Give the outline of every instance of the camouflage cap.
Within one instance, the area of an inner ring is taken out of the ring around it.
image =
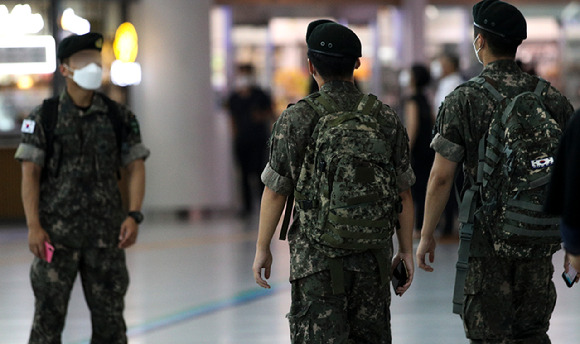
[[[69,57],[75,53],[84,50],[98,50],[99,52],[102,50],[103,42],[103,36],[99,33],[90,32],[83,35],[72,35],[68,37],[61,41],[58,47],[57,52],[57,58],[62,61],[64,59]]]
[[[474,25],[479,28],[508,39],[523,40],[527,39],[527,26],[526,21],[522,13],[515,6],[499,0],[483,0],[473,6],[473,11]]]
[[[347,56],[354,57],[361,57],[362,45],[356,34],[348,28],[335,22],[328,20],[317,20],[310,23],[307,30],[306,39],[308,49],[314,52],[326,55],[338,57],[343,57]]]

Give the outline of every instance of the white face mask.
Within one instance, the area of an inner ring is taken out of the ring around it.
[[[406,69],[402,71],[401,71],[399,75],[399,83],[400,87],[406,88],[407,87],[410,85],[410,81],[411,77],[410,72]]]
[[[478,49],[476,48],[475,43],[479,37],[479,35],[478,35],[473,42],[473,46],[476,57],[479,63],[483,65],[483,63],[479,56],[479,52],[482,48],[484,46],[482,46]]]
[[[253,84],[253,80],[252,77],[248,76],[239,76],[235,81],[235,87],[239,89],[247,88],[251,86]]]
[[[443,68],[439,60],[434,60],[431,64],[430,68],[431,70],[431,74],[434,79],[439,79],[442,77],[443,73]]]
[[[79,86],[84,89],[89,90],[96,90],[101,86],[102,82],[102,68],[95,63],[91,63],[86,66],[82,68],[74,70],[69,68],[71,67],[65,66],[68,70],[74,72],[72,79]]]

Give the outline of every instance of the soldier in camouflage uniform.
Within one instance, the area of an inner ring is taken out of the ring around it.
[[[380,283],[379,263],[383,263],[390,268],[393,251],[392,246],[381,251],[384,261],[379,262],[375,255],[367,251],[343,257],[344,281],[344,293],[336,294],[331,281],[328,258],[311,243],[296,219],[290,228],[289,237],[291,264],[290,279],[292,286],[292,303],[288,318],[290,323],[292,343],[391,343],[390,322],[390,293],[389,284]],[[316,111],[303,100],[284,111],[274,127],[271,142],[269,161],[262,175],[262,179],[266,187],[262,198],[258,240],[253,270],[256,282],[265,289],[270,287],[266,280],[270,277],[272,258],[270,244],[288,196],[294,192],[304,158],[307,145],[318,119]],[[361,46],[358,37],[344,26],[325,20],[313,22],[309,25],[307,35],[309,70],[323,91],[328,94],[339,108],[352,109],[363,95],[353,84],[353,71],[360,66]],[[398,217],[401,227],[397,232],[400,246],[393,262],[404,260],[409,272],[409,278],[404,286],[397,289],[398,294],[404,293],[410,286],[413,275],[412,242],[413,216],[413,206],[410,188],[416,179],[410,166],[408,138],[405,130],[394,111],[384,104],[379,113],[393,134],[392,145],[398,190],[404,208]],[[342,49],[336,44],[343,41]]]
[[[494,252],[493,243],[485,224],[475,220],[467,274],[464,290],[463,320],[467,338],[473,343],[516,343],[537,344],[551,343],[547,333],[556,298],[553,276],[552,254],[560,248],[555,246],[538,253],[533,259],[523,259],[498,257]],[[462,163],[465,177],[464,191],[469,189],[476,179],[478,164],[478,143],[488,130],[497,101],[487,92],[471,83],[465,83],[447,96],[439,111],[436,123],[436,134],[431,145],[437,154],[431,172],[427,195],[425,219],[423,224],[421,240],[416,252],[419,267],[427,271],[434,271],[426,262],[426,254],[433,263],[436,243],[433,234],[438,220],[448,199],[457,165]],[[484,66],[481,76],[487,79],[503,96],[512,97],[524,91],[533,91],[539,79],[521,71],[515,62],[516,49],[526,37],[526,21],[518,9],[507,3],[495,0],[484,0],[473,7],[475,29],[473,46],[478,59]],[[547,110],[563,129],[573,110],[568,100],[552,86],[542,96]]]
[[[102,36],[96,32],[80,36],[70,36],[60,43],[57,54],[61,63],[59,69],[66,79],[66,89],[58,98],[58,109],[53,131],[52,153],[50,159],[45,159],[50,148],[47,141],[48,128],[43,127],[43,116],[47,116],[42,106],[35,109],[22,125],[22,140],[14,157],[22,162],[22,196],[29,232],[29,247],[35,258],[31,268],[30,277],[35,296],[35,313],[29,343],[53,344],[60,343],[70,295],[76,275],[80,272],[85,297],[91,313],[93,333],[91,343],[109,344],[127,342],[126,327],[123,316],[124,298],[129,282],[124,249],[134,244],[138,233],[138,224],[144,219],[140,211],[144,194],[145,178],[144,160],[149,156],[149,150],[142,144],[137,120],[128,108],[104,99],[104,95],[94,92],[101,84],[101,58]],[[117,177],[121,167],[125,168],[129,187],[129,214],[123,210]],[[126,135],[120,152],[113,123],[106,113],[112,111],[107,104],[119,107],[115,115],[120,116]],[[55,249],[51,263],[46,260],[45,242],[52,244]]]

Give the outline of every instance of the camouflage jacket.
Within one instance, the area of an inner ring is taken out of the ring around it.
[[[294,192],[294,188],[299,176],[307,145],[318,119],[318,114],[302,99],[295,105],[285,110],[275,124],[270,141],[270,156],[269,161],[262,175],[262,180],[267,187],[282,195],[289,195]],[[290,245],[291,267],[290,279],[295,280],[329,268],[326,257],[309,243],[304,233],[301,233],[299,221],[295,220],[289,231],[288,237]],[[386,118],[386,122],[395,129],[396,134],[394,138],[393,156],[396,163],[397,183],[400,191],[406,190],[414,184],[415,177],[410,165],[408,137],[405,129],[394,111],[385,104],[380,114]],[[341,108],[355,108],[362,94],[352,83],[347,82],[333,81],[323,85],[322,88],[335,102]],[[373,255],[367,252],[350,256],[344,259],[344,268],[351,271],[374,271],[377,267],[376,261]],[[387,252],[389,258],[392,254],[392,249]]]
[[[489,128],[490,123],[494,108],[498,104],[488,92],[468,82],[461,85],[446,97],[444,102],[441,106],[436,121],[436,134],[431,144],[434,150],[448,160],[463,164],[465,179],[463,190],[467,190],[476,178],[478,163],[478,144]],[[524,91],[534,91],[537,84],[537,78],[521,71],[514,60],[499,60],[487,65],[479,76],[487,78],[503,96],[512,97]],[[573,112],[573,108],[567,98],[551,86],[548,91],[543,94],[546,108],[557,122],[564,128]],[[476,223],[471,248],[471,256],[492,256],[493,249],[491,239],[477,228],[483,225]]]
[[[101,96],[95,94],[92,104],[88,109],[84,110],[75,106],[65,90],[59,97],[58,119],[54,129],[53,156],[45,166],[46,139],[41,120],[42,115],[42,106],[36,107],[25,122],[28,129],[23,128],[21,142],[14,157],[21,161],[30,161],[41,166],[47,177],[41,180],[39,206],[40,220],[43,227],[48,233],[53,243],[73,248],[88,247],[112,247],[117,245],[120,226],[126,215],[122,207],[121,197],[117,177],[118,169],[137,159],[146,159],[149,155],[149,150],[142,144],[137,119],[129,109],[119,104],[119,112],[129,131],[126,141],[126,149],[119,155],[116,138],[112,123],[106,114],[107,106]]]

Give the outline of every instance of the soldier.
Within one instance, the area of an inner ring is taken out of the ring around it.
[[[144,195],[145,179],[144,161],[149,155],[149,150],[142,144],[137,119],[129,109],[94,91],[100,87],[102,78],[101,59],[102,35],[97,33],[68,36],[58,45],[59,70],[66,79],[66,88],[59,97],[48,100],[34,110],[22,125],[22,140],[14,157],[22,162],[22,197],[29,233],[29,247],[34,256],[30,276],[35,298],[35,313],[29,343],[60,343],[70,295],[76,275],[80,272],[86,301],[91,313],[93,333],[91,343],[127,343],[126,326],[123,316],[124,298],[129,282],[124,250],[135,243],[143,216],[140,211]],[[128,213],[123,210],[117,176],[122,166],[126,172],[129,198]],[[52,260],[48,250],[54,246]]]
[[[466,294],[459,299],[466,335],[472,343],[551,343],[547,333],[549,322],[556,300],[556,293],[552,278],[553,271],[552,254],[559,249],[559,244],[537,247],[532,245],[519,247],[522,251],[512,252],[510,257],[501,256],[502,249],[492,237],[495,220],[477,221],[491,215],[487,209],[476,204],[475,211],[476,215],[471,240],[464,288],[458,288]],[[447,97],[438,114],[436,124],[437,133],[431,144],[436,153],[427,190],[426,210],[421,239],[416,253],[419,267],[427,271],[434,271],[426,262],[426,254],[433,263],[436,243],[433,235],[436,225],[448,199],[455,171],[459,163],[463,164],[465,179],[464,190],[470,190],[477,180],[478,166],[478,144],[487,132],[495,109],[500,105],[489,91],[476,82],[471,81],[460,86]],[[515,62],[516,49],[527,36],[526,20],[517,8],[505,2],[494,0],[484,0],[473,6],[474,28],[474,48],[477,58],[484,66],[479,79],[488,83],[503,97],[513,97],[525,91],[533,91],[540,85],[538,78],[522,72]],[[541,96],[545,107],[559,128],[564,128],[573,110],[570,102],[553,87],[544,87]],[[466,226],[462,223],[462,234]],[[535,255],[524,254],[535,251]]]
[[[316,211],[316,203],[296,198],[296,215],[300,218],[292,224],[289,234],[291,262],[292,303],[289,315],[292,343],[391,343],[389,307],[390,303],[389,276],[394,266],[403,260],[408,270],[408,279],[395,290],[401,296],[411,285],[413,274],[412,241],[413,219],[413,203],[410,189],[415,179],[410,163],[408,138],[405,130],[394,111],[377,101],[373,105],[377,117],[383,125],[380,130],[391,133],[385,151],[392,152],[392,160],[380,162],[393,169],[392,190],[395,197],[402,199],[402,211],[398,215],[393,211],[391,220],[401,222],[397,233],[400,248],[391,263],[393,226],[386,240],[390,242],[387,247],[372,252],[368,251],[357,252],[341,257],[339,266],[327,254],[334,249],[328,246],[322,247],[311,239],[305,228],[321,229],[315,220],[304,221],[302,217],[310,211]],[[309,70],[320,87],[320,91],[311,95],[285,110],[275,124],[271,138],[270,159],[262,175],[265,188],[262,198],[258,238],[253,270],[256,283],[265,288],[271,288],[266,279],[270,278],[272,259],[270,244],[288,196],[298,194],[297,183],[304,180],[301,169],[310,164],[305,157],[313,155],[309,142],[321,115],[316,113],[321,109],[311,107],[315,99],[324,99],[337,109],[356,110],[360,100],[365,97],[354,85],[353,71],[360,66],[361,44],[357,36],[348,28],[327,20],[318,20],[309,24],[306,37]],[[377,185],[377,189],[388,186]],[[291,210],[287,207],[287,215]]]

